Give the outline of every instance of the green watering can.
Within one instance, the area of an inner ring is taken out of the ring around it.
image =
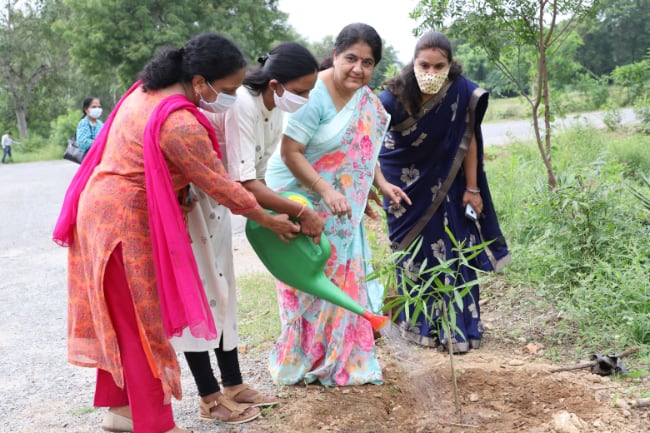
[[[245,230],[249,242],[264,265],[275,278],[297,289],[333,303],[363,317],[369,321],[376,332],[380,329],[390,320],[387,316],[376,315],[365,309],[347,294],[331,282],[323,272],[324,267],[331,254],[330,244],[325,235],[321,235],[320,244],[315,244],[312,239],[303,234],[287,242],[283,242],[276,233],[251,220],[247,220]],[[284,191],[279,194],[289,199],[313,208],[311,204],[304,195],[293,192]]]

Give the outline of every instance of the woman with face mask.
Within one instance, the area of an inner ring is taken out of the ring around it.
[[[102,109],[100,99],[96,97],[87,97],[83,102],[81,119],[78,123],[76,130],[76,136],[77,142],[81,150],[82,150],[86,153],[101,130],[103,123],[100,119],[102,113]]]
[[[251,193],[227,176],[213,128],[197,107],[218,111],[231,100],[246,74],[244,54],[228,39],[213,32],[193,37],[181,49],[166,48],[145,66],[139,79],[117,104],[77,172],[67,192],[53,236],[60,245],[69,246],[68,263],[68,359],[75,365],[98,368],[94,406],[109,408],[101,427],[108,431],[163,433],[188,431],[175,426],[170,399],[181,397],[180,366],[169,338],[180,335],[187,327],[195,337],[214,340],[224,330],[215,328],[194,257],[178,197],[186,193],[190,182],[233,212],[259,222],[282,236],[290,236],[300,229],[286,214],[271,215],[261,208]],[[243,412],[234,407],[230,416],[241,417]]]
[[[317,239],[323,229],[323,221],[314,210],[280,196],[266,186],[264,179],[268,158],[277,148],[282,131],[284,113],[297,111],[306,103],[317,78],[318,64],[313,55],[302,45],[293,42],[281,43],[258,60],[261,65],[247,75],[237,93],[237,101],[231,109],[219,112],[204,112],[215,128],[226,167],[231,178],[239,182],[256,197],[261,206],[279,213],[286,213],[299,220],[302,232]],[[176,350],[184,353],[199,392],[199,416],[203,419],[215,419],[232,424],[250,421],[260,414],[258,407],[272,406],[278,403],[278,399],[264,394],[243,381],[238,359],[237,300],[232,250],[232,233],[230,211],[213,200],[195,185],[192,190],[197,199],[196,205],[187,216],[192,245],[216,327],[223,330],[218,339],[210,341],[195,338],[186,331],[183,336],[171,340]],[[221,375],[223,393],[213,371],[210,354],[213,349]],[[233,415],[232,408],[244,409],[240,415]]]
[[[499,270],[509,262],[510,256],[496,217],[483,165],[483,143],[480,126],[487,107],[488,93],[462,75],[462,68],[452,57],[451,43],[443,33],[431,32],[423,35],[416,44],[414,58],[379,96],[387,111],[393,116],[379,158],[386,179],[402,187],[413,201],[412,207],[397,206],[385,201],[390,241],[404,251],[421,236],[424,243],[417,253],[404,258],[399,264],[398,275],[400,279],[415,275],[425,261],[430,265],[457,258],[453,243],[444,230],[447,225],[457,241],[467,247],[486,241],[494,241],[471,264],[484,270]],[[474,285],[463,299],[463,307],[452,301],[450,308],[455,308],[457,333],[452,336],[452,351],[460,353],[479,348],[483,330],[480,318],[478,285]],[[448,337],[440,329],[439,318],[429,323],[422,317],[416,320],[417,326],[411,327],[406,317],[412,318],[414,313],[412,308],[408,317],[402,310],[398,318],[404,338],[430,348],[442,344],[447,348]],[[476,271],[456,263],[457,279],[451,283],[457,286],[476,280]],[[429,311],[438,310],[439,297],[432,297],[428,305]],[[426,273],[418,277],[425,281],[430,277]],[[397,287],[411,287],[399,283]]]

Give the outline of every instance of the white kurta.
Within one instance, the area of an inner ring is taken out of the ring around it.
[[[237,324],[237,295],[232,250],[232,234],[231,215],[229,209],[216,203],[192,184],[192,191],[198,199],[198,203],[188,215],[188,223],[192,246],[201,278],[219,336],[223,336],[223,349],[227,351],[236,348],[238,343]],[[263,103],[261,95],[254,96],[243,86],[238,89],[238,98],[234,107],[225,113],[217,114],[203,112],[215,128],[221,148],[223,162],[231,178],[241,182],[254,179],[263,179],[269,158],[278,146],[283,127],[283,114],[279,109],[267,110]],[[219,339],[210,341],[193,337],[187,329],[181,337],[172,337],[171,342],[176,351],[197,352],[211,350],[218,347]]]

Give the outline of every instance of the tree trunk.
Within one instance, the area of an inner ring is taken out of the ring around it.
[[[538,52],[539,56],[538,65],[538,103],[535,107],[533,119],[534,119],[536,139],[547,170],[548,184],[550,190],[554,190],[557,186],[557,182],[552,165],[552,157],[551,138],[552,132],[551,128],[550,97],[548,84],[547,49],[547,44],[545,36],[544,6],[540,3],[539,18],[539,29]],[[539,121],[537,116],[540,99],[544,104],[544,125],[545,131],[543,143],[539,128]]]
[[[28,137],[28,133],[26,117],[26,111],[22,109],[17,109],[16,112],[16,117],[17,123],[20,139],[27,139]]]

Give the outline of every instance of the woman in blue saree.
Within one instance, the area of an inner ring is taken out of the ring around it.
[[[421,37],[416,44],[414,60],[403,69],[400,75],[389,81],[380,98],[387,111],[391,114],[391,123],[379,156],[382,171],[388,181],[403,188],[414,203],[410,208],[385,202],[390,239],[395,249],[407,250],[413,241],[422,237],[422,247],[403,258],[398,269],[398,278],[412,278],[426,262],[423,278],[427,279],[426,268],[457,257],[452,241],[445,231],[446,225],[457,241],[469,247],[485,241],[493,241],[471,264],[481,270],[499,270],[509,262],[510,256],[496,217],[483,164],[483,142],[480,126],[487,107],[488,93],[462,75],[462,67],[453,60],[450,41],[443,33],[429,32]],[[456,331],[452,337],[452,351],[462,353],[479,346],[483,331],[480,316],[478,284],[474,284],[463,298],[462,307],[454,301]],[[439,311],[432,322],[420,315],[413,324],[411,319],[415,310],[411,306],[408,317],[405,310],[400,313],[398,319],[404,337],[421,345],[434,347],[442,343],[447,346],[446,337],[440,328]],[[458,288],[477,279],[476,270],[455,262],[453,275],[445,275],[445,283]],[[475,221],[465,214],[468,204],[478,217]],[[429,300],[429,311],[435,310],[440,298]],[[450,303],[446,296],[443,302]]]
[[[400,189],[387,183],[377,168],[377,156],[390,119],[379,100],[367,86],[375,65],[381,58],[382,40],[372,27],[359,23],[346,26],[337,36],[333,58],[323,66],[307,104],[289,117],[281,145],[281,154],[274,154],[268,163],[266,183],[271,189],[296,191],[306,195],[325,222],[324,232],[332,246],[332,254],[324,270],[331,281],[363,306],[376,311],[381,308],[383,290],[376,281],[367,282],[363,279],[370,271],[370,252],[363,225],[363,217],[372,183],[395,205],[408,198]],[[283,385],[318,381],[324,385],[356,385],[365,383],[382,384],[382,374],[375,351],[372,327],[367,320],[331,303],[297,290],[278,281],[277,285],[282,327],[281,334],[270,356],[270,370],[275,383]]]

